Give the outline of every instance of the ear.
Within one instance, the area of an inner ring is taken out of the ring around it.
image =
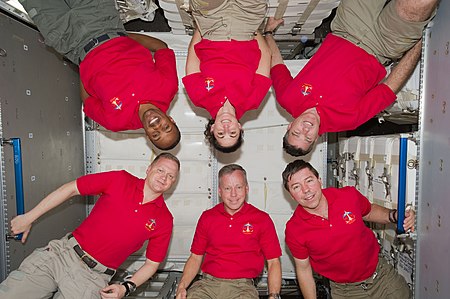
[[[214,132],[215,124],[216,123],[212,124],[210,128],[210,132],[213,133]]]
[[[291,123],[289,123],[286,130],[289,131],[292,125],[292,121]]]
[[[168,117],[172,123],[176,124],[175,120],[171,117],[169,115]]]

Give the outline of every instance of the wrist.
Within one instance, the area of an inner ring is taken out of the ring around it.
[[[389,212],[389,221],[392,223],[397,223],[398,220],[397,209],[391,209]]]
[[[126,280],[122,282],[121,285],[125,287],[125,297],[128,296],[135,291],[137,287],[135,283],[129,280]]]
[[[279,293],[269,293],[268,298],[271,299],[281,299],[281,297]]]
[[[268,36],[269,35],[273,36],[273,31],[271,30],[267,30],[263,32],[263,36]]]

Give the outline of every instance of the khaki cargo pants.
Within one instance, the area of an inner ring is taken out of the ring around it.
[[[46,44],[65,56],[74,63],[77,64],[84,59],[85,54],[83,50],[84,46],[88,44],[91,39],[96,38],[106,33],[111,34],[119,32],[124,33],[125,30],[113,0],[19,0],[26,10],[43,36]]]
[[[376,57],[382,65],[388,65],[392,60],[396,60],[402,57],[404,53],[412,47],[422,36],[423,31],[427,24],[434,16],[436,11],[429,20],[422,22],[407,22],[402,20],[398,15],[395,8],[395,0],[387,2],[386,0],[342,0],[339,5],[335,17],[332,22],[331,27],[333,34],[344,38],[357,45]]]
[[[265,0],[200,0],[189,0],[190,10],[202,37],[214,41],[234,39],[244,41],[254,39],[254,34],[262,23],[267,11],[267,1]]]
[[[100,298],[100,290],[106,286],[112,277],[89,268],[80,259],[74,250],[66,235],[63,239],[50,241],[46,247],[37,249],[25,259],[17,270],[11,272],[7,278],[0,285],[0,298],[5,299],[29,299],[48,298],[61,299],[96,299]]]

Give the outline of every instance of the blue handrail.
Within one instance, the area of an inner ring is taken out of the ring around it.
[[[398,194],[397,217],[397,234],[401,234],[405,232],[403,226],[405,215],[406,191],[406,183],[407,161],[407,145],[408,137],[400,137],[399,158],[399,167],[398,190]]]
[[[21,147],[21,143],[20,138],[12,138],[3,141],[6,143],[12,144],[13,148],[14,160],[15,184],[16,198],[16,214],[21,215],[25,213],[24,201],[23,180],[22,162]],[[14,236],[14,239],[18,240],[22,240],[23,232]]]

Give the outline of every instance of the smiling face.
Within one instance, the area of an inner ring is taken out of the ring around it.
[[[219,187],[218,192],[220,197],[224,204],[225,211],[232,215],[238,212],[243,206],[247,196],[249,189],[245,176],[243,172],[239,170],[235,170],[233,172],[225,174],[219,178]]]
[[[218,114],[213,125],[211,127],[211,132],[215,137],[219,145],[223,147],[229,147],[235,144],[239,138],[241,131],[242,126],[234,115],[230,113],[221,113],[220,115]]]
[[[288,190],[293,199],[307,211],[313,214],[317,214],[317,212],[321,210],[326,202],[323,197],[322,190],[322,182],[309,168],[304,168],[291,175],[287,182]]]
[[[153,144],[160,149],[169,149],[175,146],[177,144],[173,144],[179,140],[180,133],[173,119],[165,114],[160,109],[156,108],[149,109],[143,114],[142,119],[143,127],[148,137]]]
[[[178,164],[174,161],[167,158],[162,157],[148,167],[147,172],[146,182],[150,189],[155,193],[163,193],[173,186],[176,180],[179,172],[178,168]]]
[[[317,114],[307,110],[299,116],[292,122],[288,126],[288,131],[287,142],[294,147],[299,148],[305,151],[311,147],[315,143],[318,138],[318,134],[320,125],[320,120]]]

